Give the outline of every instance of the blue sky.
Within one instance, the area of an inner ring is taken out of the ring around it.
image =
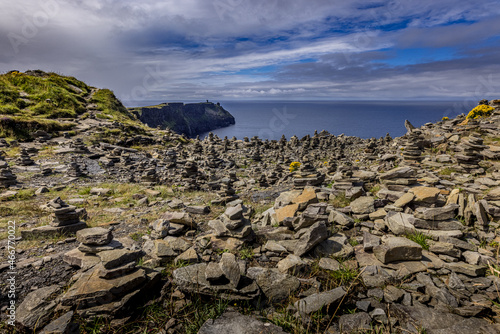
[[[110,88],[129,106],[143,101],[258,100],[401,100],[409,99],[478,100],[485,98],[500,98],[500,8],[498,0],[472,1],[452,0],[389,1],[287,0],[169,0],[155,1],[105,0],[65,1],[61,0],[15,1],[0,0],[0,71],[39,69],[75,76],[94,86]]]

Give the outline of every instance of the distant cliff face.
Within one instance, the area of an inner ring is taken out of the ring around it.
[[[235,124],[235,118],[219,104],[208,102],[206,103],[193,103],[189,104],[179,103],[165,103],[155,106],[142,107],[130,109],[141,121],[151,127],[169,128],[178,133],[182,133],[192,137],[205,132]]]

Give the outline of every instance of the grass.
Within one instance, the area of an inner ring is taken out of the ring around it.
[[[442,169],[438,172],[439,175],[443,175],[448,176],[452,174],[452,173],[456,173],[458,171],[452,167],[446,167]]]
[[[253,250],[250,248],[241,248],[243,249],[239,250],[239,255],[240,259],[245,260],[249,260],[253,259],[254,255]]]
[[[422,246],[423,249],[427,250],[429,249],[429,245],[427,244],[427,240],[432,238],[427,236],[420,232],[415,231],[414,233],[410,234],[406,234],[405,237],[413,241]]]
[[[337,195],[331,202],[334,207],[341,208],[350,205],[351,202],[352,201],[347,198],[346,199],[345,193],[340,193],[342,194]]]

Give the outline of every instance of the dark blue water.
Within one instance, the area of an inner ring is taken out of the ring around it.
[[[370,101],[302,102],[289,101],[277,102],[250,102],[246,101],[232,102],[227,101],[220,104],[236,118],[236,125],[211,131],[222,139],[225,135],[229,138],[234,136],[238,138],[258,136],[263,139],[279,139],[283,133],[288,140],[293,134],[300,138],[308,134],[312,135],[316,131],[326,130],[332,134],[337,135],[342,134],[364,138],[378,138],[389,133],[392,137],[401,136],[407,133],[403,123],[407,118],[414,126],[418,127],[428,122],[435,122],[440,120],[445,116],[454,117],[461,113],[466,113],[468,107],[459,102],[453,101]],[[203,138],[208,134],[204,134],[199,137]]]

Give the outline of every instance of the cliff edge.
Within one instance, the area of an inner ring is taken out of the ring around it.
[[[235,124],[235,120],[233,116],[218,103],[205,102],[203,103],[191,103],[187,104],[181,103],[164,103],[159,105],[134,108],[128,109],[141,121],[151,127],[159,127],[163,129],[168,128],[176,132],[192,137],[205,132]]]

